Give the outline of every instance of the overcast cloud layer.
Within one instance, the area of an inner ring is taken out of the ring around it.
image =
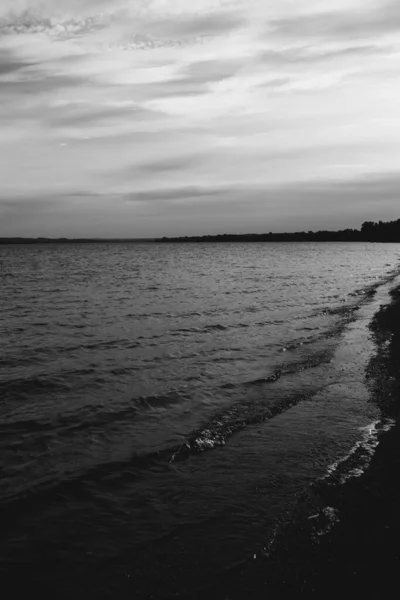
[[[364,220],[400,218],[398,195],[400,179],[400,5],[397,1],[369,0],[137,0],[1,0],[0,11],[0,236],[97,236],[150,237],[162,235],[356,227]]]

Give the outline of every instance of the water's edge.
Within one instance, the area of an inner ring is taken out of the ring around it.
[[[399,276],[382,287],[375,300],[363,309],[360,343],[365,344],[365,334],[369,339],[367,343],[373,344],[374,351],[365,366],[365,383],[381,412],[379,419],[362,429],[360,438],[348,453],[331,465],[323,477],[313,483],[309,491],[304,494],[290,518],[279,525],[265,548],[227,577],[222,577],[219,584],[180,598],[203,598],[239,600],[246,597],[279,599],[283,597],[294,598],[322,597],[328,593],[351,591],[369,598],[372,593],[380,594],[391,591],[396,580],[400,558],[397,539],[400,523],[398,507],[400,500],[400,489],[397,483],[397,474],[400,467],[400,296]]]

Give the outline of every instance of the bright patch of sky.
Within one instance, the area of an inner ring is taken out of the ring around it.
[[[397,192],[400,175],[400,4],[392,0],[139,0],[2,0],[0,7],[0,235],[140,237],[226,232],[254,232],[327,228],[358,227],[363,220],[399,218]]]

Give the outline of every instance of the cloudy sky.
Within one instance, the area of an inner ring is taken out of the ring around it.
[[[257,232],[325,228],[358,227],[363,220],[400,218],[400,2],[393,0],[0,0],[0,235],[140,237],[226,232]]]

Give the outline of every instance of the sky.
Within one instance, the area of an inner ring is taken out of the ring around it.
[[[0,236],[95,237],[151,237],[235,232],[240,233],[359,227],[364,220],[388,220],[400,218],[400,2],[394,0],[66,0],[0,0]]]

